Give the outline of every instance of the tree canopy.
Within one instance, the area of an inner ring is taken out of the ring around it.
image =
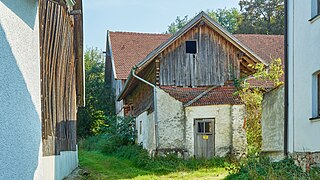
[[[103,127],[109,125],[106,121],[108,115],[113,115],[114,111],[114,105],[113,96],[111,88],[107,87],[104,81],[105,66],[104,59],[102,52],[96,48],[90,48],[86,50],[84,57],[85,65],[85,96],[86,106],[82,108],[79,108],[78,115],[78,137],[82,138],[88,136],[100,133]]]
[[[208,15],[231,33],[244,34],[284,34],[284,0],[239,0],[240,12],[237,8],[210,10],[205,11]],[[170,24],[167,29],[166,33],[175,33],[185,25],[189,20],[187,15],[183,18],[178,16],[175,21]]]
[[[242,20],[239,27],[238,33],[257,34],[284,34],[284,0],[240,0],[239,5],[240,5],[240,9],[242,16]]]

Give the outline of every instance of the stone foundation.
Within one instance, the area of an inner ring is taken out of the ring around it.
[[[290,154],[290,157],[294,160],[295,164],[301,167],[303,171],[308,171],[313,167],[320,167],[320,152],[298,152]]]

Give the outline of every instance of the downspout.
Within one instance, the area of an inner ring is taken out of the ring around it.
[[[289,81],[288,76],[289,78],[288,65],[289,67],[288,58],[288,0],[285,0],[284,8],[285,12],[284,25],[285,30],[284,35],[284,52],[285,72],[285,91],[284,110],[284,154],[287,158],[288,154],[288,107],[288,100],[289,94],[288,95],[289,88],[288,90],[289,84],[288,86]]]
[[[155,123],[154,132],[156,148],[156,153],[158,150],[159,143],[158,128],[158,118],[157,113],[158,115],[157,108],[157,96],[156,85],[155,85],[140,77],[135,74],[135,71],[137,67],[135,67],[137,66],[133,67],[132,72],[133,77],[134,77],[146,84],[152,87],[153,88],[154,102],[154,115]]]

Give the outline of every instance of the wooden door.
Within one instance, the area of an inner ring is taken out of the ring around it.
[[[194,130],[195,136],[194,140],[195,150],[195,157],[198,158],[203,158],[208,159],[213,156],[215,155],[214,140],[214,129],[215,131],[214,123],[214,119],[196,119],[194,123]]]

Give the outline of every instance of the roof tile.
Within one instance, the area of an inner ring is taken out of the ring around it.
[[[243,104],[240,99],[241,98],[237,95],[233,95],[236,90],[234,86],[232,85],[225,85],[223,86],[219,86],[213,89],[206,94],[198,100],[191,104],[191,106],[215,105],[229,104],[234,105],[239,104]],[[183,103],[187,103],[208,89],[208,87],[198,87],[194,88],[186,87],[164,86],[161,86],[160,88],[169,94],[174,98]]]
[[[126,79],[129,74],[132,67],[142,60],[157,47],[162,43],[166,41],[172,34],[157,34],[145,33],[123,32],[110,32],[110,37],[114,60],[115,64],[117,79]],[[247,34],[235,34],[234,36],[242,42],[252,50],[260,57],[270,63],[272,59],[279,58],[284,59],[284,37],[281,35],[269,35]]]
[[[110,38],[113,56],[115,64],[116,74],[117,75],[116,79],[126,79],[130,72],[133,66],[143,59],[153,50],[168,39],[172,35],[168,34],[156,34],[144,33],[122,32],[110,32]]]

